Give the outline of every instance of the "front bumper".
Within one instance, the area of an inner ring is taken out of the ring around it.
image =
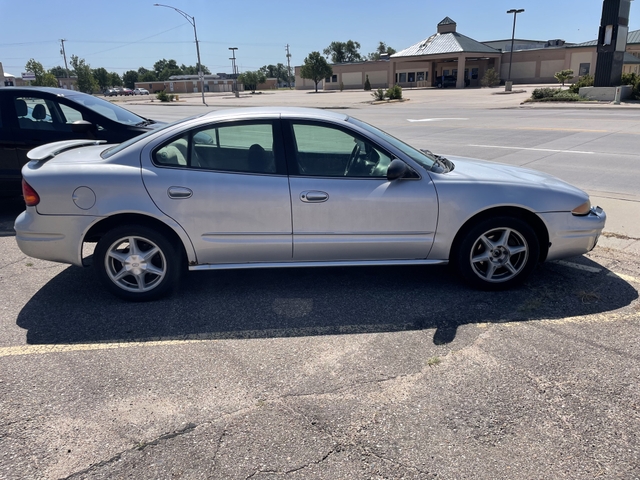
[[[551,260],[581,255],[590,251],[595,247],[606,222],[606,214],[601,207],[592,207],[590,213],[584,216],[576,216],[566,212],[543,213],[539,215],[546,224],[549,232],[549,248],[547,260]]]
[[[39,215],[34,207],[27,207],[26,211],[20,214],[15,221],[16,241],[21,251],[27,255],[39,259],[82,266],[82,247],[84,234],[98,218],[93,216],[67,216]]]

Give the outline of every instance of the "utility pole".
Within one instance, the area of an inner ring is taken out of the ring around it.
[[[286,45],[286,49],[287,55],[286,53],[287,61],[287,67],[288,79],[287,77],[289,89],[291,89],[291,70],[290,61],[291,55],[289,51],[289,44]]]
[[[68,68],[66,54],[65,50],[64,43],[66,40],[67,39],[62,39],[60,40],[61,44],[61,53],[63,56],[65,65],[66,75],[67,73],[67,78],[70,78],[69,70]]]
[[[233,79],[233,90],[235,94],[236,97],[239,97],[239,93],[237,85],[238,69],[237,71],[235,52],[238,48],[239,47],[229,47],[229,51],[231,49],[233,56],[229,59],[232,60],[232,73],[234,78]]]

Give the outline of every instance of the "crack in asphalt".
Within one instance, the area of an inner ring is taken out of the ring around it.
[[[152,441],[141,443],[127,450],[118,453],[109,459],[104,460],[85,469],[74,473],[60,480],[70,480],[76,478],[80,478],[81,476],[111,464],[120,460],[124,454],[136,450],[140,451],[151,445],[157,445],[161,442],[189,433],[195,429],[197,425],[189,422],[185,427],[170,433],[164,434]]]
[[[315,461],[312,461],[306,464],[286,470],[282,471],[271,469],[259,469],[255,471],[244,479],[247,480],[254,478],[256,475],[264,473],[270,474],[281,475],[288,475],[302,470],[311,466],[318,465],[324,462],[332,455],[342,450],[341,445],[337,445],[327,453],[320,459]]]

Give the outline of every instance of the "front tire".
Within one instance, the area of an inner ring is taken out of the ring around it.
[[[94,254],[94,263],[98,277],[102,283],[112,294],[129,301],[146,301],[153,300],[169,295],[179,282],[182,258],[178,250],[167,238],[155,230],[144,226],[125,225],[107,232],[99,241]]]
[[[520,219],[511,217],[497,217],[481,221],[471,227],[464,235],[455,254],[454,259],[460,274],[472,286],[486,290],[504,290],[522,283],[532,272],[538,262],[540,253],[539,241],[535,232],[527,223]]]

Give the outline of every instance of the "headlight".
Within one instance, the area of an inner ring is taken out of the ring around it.
[[[591,210],[591,205],[590,200],[587,200],[587,201],[579,206],[572,210],[571,214],[578,216],[584,216],[589,214]]]

